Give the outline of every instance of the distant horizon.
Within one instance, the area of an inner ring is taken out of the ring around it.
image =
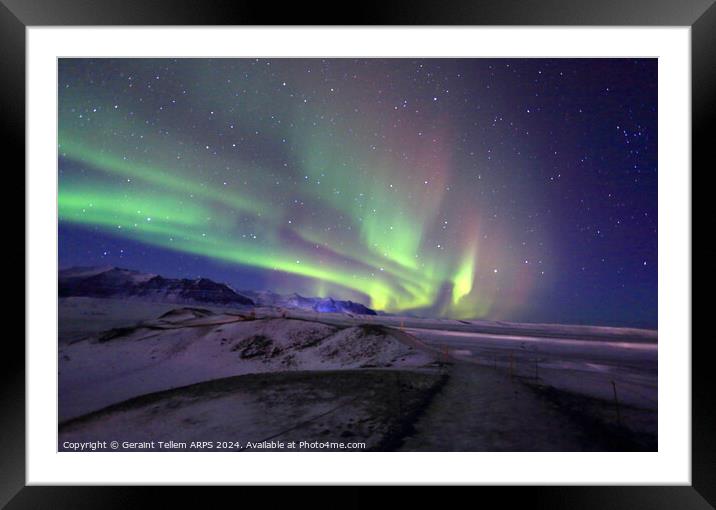
[[[202,274],[182,276],[176,276],[172,274],[153,271],[145,271],[140,269],[114,264],[67,264],[58,263],[58,272],[78,268],[97,269],[102,268],[126,270],[143,274],[152,274],[170,279],[181,279],[194,280],[204,278],[218,283],[227,285],[238,293],[247,292],[267,292],[282,296],[288,296],[293,294],[310,299],[332,299],[340,301],[350,301],[363,305],[388,316],[403,317],[432,320],[478,321],[493,322],[503,322],[521,324],[576,326],[586,326],[628,328],[658,331],[658,327],[632,325],[604,324],[577,322],[535,321],[526,320],[521,321],[503,318],[491,318],[487,317],[459,319],[453,319],[446,317],[427,316],[409,312],[404,314],[388,312],[370,306],[369,302],[333,295],[315,295],[303,294],[297,291],[285,291],[279,292],[270,288],[253,288],[243,287]]]

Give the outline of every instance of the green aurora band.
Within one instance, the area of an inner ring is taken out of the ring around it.
[[[481,224],[479,205],[452,170],[460,162],[450,149],[451,128],[448,115],[437,111],[424,131],[417,132],[406,122],[385,121],[375,105],[375,86],[326,86],[320,95],[316,83],[293,67],[299,64],[284,63],[282,73],[249,72],[254,62],[237,67],[221,61],[189,61],[167,67],[176,86],[161,91],[152,89],[153,68],[164,69],[165,60],[124,63],[122,86],[112,86],[70,73],[60,80],[59,167],[59,222],[84,226],[151,245],[266,271],[280,281],[282,275],[295,275],[302,292],[335,292],[367,298],[371,307],[391,312],[426,310],[441,316],[468,318],[501,315],[523,302],[530,285],[521,272],[496,271],[519,263],[511,258],[506,230]],[[67,61],[60,72],[80,63]],[[291,76],[301,76],[287,85]]]

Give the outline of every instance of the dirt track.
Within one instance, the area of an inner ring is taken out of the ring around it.
[[[433,399],[424,413],[414,426],[415,433],[405,438],[401,450],[406,451],[605,451],[643,449],[643,444],[633,442],[628,432],[608,427],[581,413],[574,414],[574,405],[569,409],[561,401],[562,395],[555,391],[552,399],[548,399],[516,377],[511,377],[508,371],[451,358],[450,376],[446,385]],[[389,328],[389,333],[402,341],[415,346],[436,350],[435,346],[428,346],[405,331]]]

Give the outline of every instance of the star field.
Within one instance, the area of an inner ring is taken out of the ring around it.
[[[380,310],[447,317],[656,326],[657,266],[657,62],[652,59],[63,59],[59,61],[59,245],[60,266],[110,264],[178,277],[206,276],[242,289],[263,289],[357,300]]]

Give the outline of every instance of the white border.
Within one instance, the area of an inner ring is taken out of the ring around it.
[[[27,484],[124,484],[343,483],[618,484],[690,484],[691,415],[690,370],[690,29],[686,27],[660,28],[151,28],[58,28],[32,27],[27,30],[27,264]],[[61,56],[215,56],[254,57],[303,56],[518,57],[527,56],[571,57],[659,57],[659,358],[659,453],[318,453],[57,453],[56,408],[56,184],[56,59]]]

